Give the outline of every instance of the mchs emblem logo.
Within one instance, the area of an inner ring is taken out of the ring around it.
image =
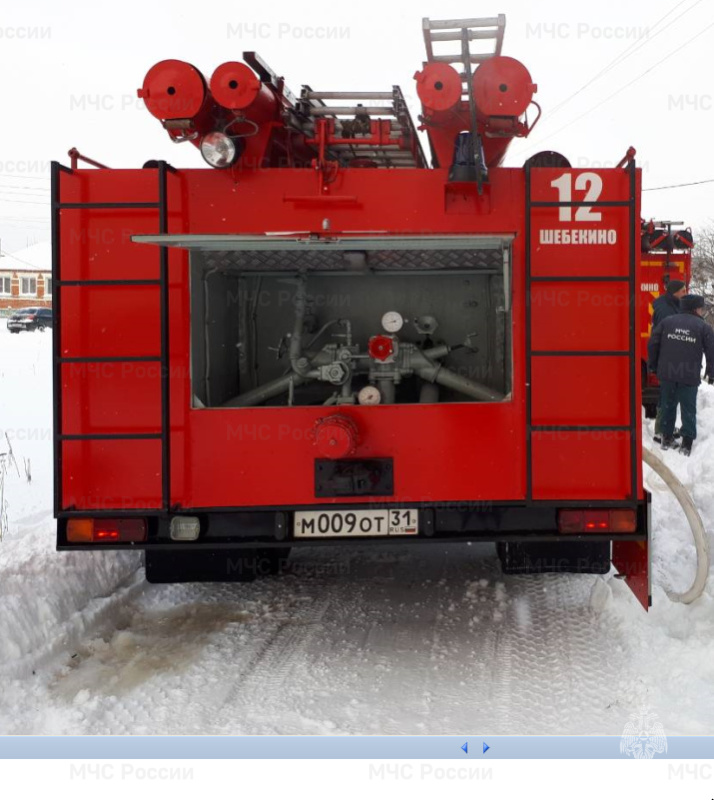
[[[655,713],[647,709],[642,709],[631,715],[624,729],[620,744],[620,753],[638,759],[651,759],[656,754],[667,753],[667,741],[663,727]]]

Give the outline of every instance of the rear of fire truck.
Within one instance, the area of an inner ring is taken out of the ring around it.
[[[292,548],[320,545],[437,545],[458,541],[495,542],[505,572],[608,572],[612,563],[648,607],[648,501],[641,474],[639,329],[640,175],[631,149],[616,169],[578,170],[559,153],[541,152],[516,169],[501,166],[511,139],[527,136],[540,115],[527,67],[502,53],[505,17],[483,19],[423,21],[426,60],[415,74],[428,159],[399,87],[371,92],[320,91],[304,85],[298,97],[253,51],[218,67],[209,80],[185,61],[162,61],[149,70],[139,94],[173,141],[193,143],[206,163],[203,168],[181,169],[154,160],[135,170],[110,170],[73,152],[72,166],[53,165],[55,344],[55,496],[59,549],[142,548],[149,581],[248,580],[278,568]]]

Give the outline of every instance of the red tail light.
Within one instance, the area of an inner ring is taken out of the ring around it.
[[[147,524],[145,518],[100,518],[94,519],[90,518],[68,519],[66,532],[68,543],[97,543],[138,542],[145,541],[147,537]]]
[[[558,513],[558,530],[562,533],[628,533],[635,532],[637,528],[637,515],[634,509],[619,508],[621,509],[561,509]]]

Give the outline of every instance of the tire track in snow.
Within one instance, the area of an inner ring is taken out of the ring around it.
[[[116,663],[119,673],[137,668],[134,654],[150,665],[165,663],[142,673],[142,683],[128,686],[127,676],[118,676],[126,688],[115,697],[95,686],[81,732],[308,734],[335,733],[440,734],[479,730],[495,733],[618,733],[621,708],[607,711],[610,697],[618,698],[617,675],[627,667],[613,651],[623,636],[590,611],[589,596],[594,576],[501,576],[492,552],[463,547],[406,552],[397,547],[376,552],[353,549],[346,570],[334,569],[336,554],[322,551],[297,555],[296,566],[315,565],[314,574],[295,573],[250,584],[147,587],[133,604],[127,639],[131,660]],[[100,674],[98,659],[91,657],[88,674]],[[59,708],[68,700],[55,693],[51,701]]]
[[[308,641],[320,628],[321,620],[330,604],[330,598],[321,598],[315,601],[304,618],[283,622],[261,649],[249,663],[234,685],[234,695],[226,700],[234,703],[238,697],[248,697],[253,701],[268,697],[281,688],[297,660],[302,654]]]

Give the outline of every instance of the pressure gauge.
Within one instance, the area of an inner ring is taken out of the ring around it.
[[[357,398],[360,405],[376,405],[380,403],[381,399],[381,394],[377,387],[370,385],[365,385],[359,392]]]
[[[383,316],[381,322],[384,329],[389,333],[395,333],[402,329],[404,322],[402,315],[396,311],[388,311]]]

